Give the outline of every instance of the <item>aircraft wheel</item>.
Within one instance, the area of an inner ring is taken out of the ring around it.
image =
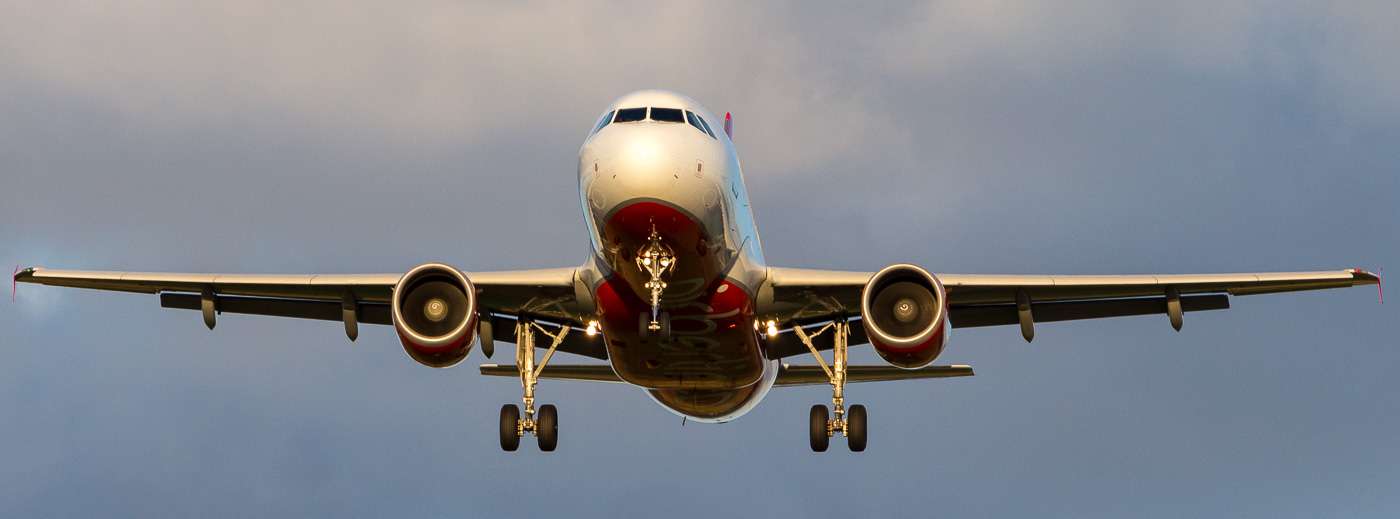
[[[558,419],[556,407],[551,404],[541,405],[536,423],[536,434],[540,450],[544,452],[549,452],[554,451],[557,445]]]
[[[519,408],[512,404],[507,404],[502,407],[500,417],[500,440],[501,446],[504,451],[511,452],[517,450],[520,442],[520,436],[518,432],[519,424]]]
[[[827,450],[829,444],[830,438],[827,432],[829,420],[829,416],[827,408],[823,405],[813,405],[810,411],[809,427],[811,448],[815,452],[823,452]]]
[[[650,320],[647,312],[642,312],[639,316],[639,320],[638,341],[641,343],[647,343],[650,338],[650,327],[649,329]]]
[[[668,313],[663,312],[659,314],[659,339],[662,344],[670,343],[672,338],[671,321]]]
[[[848,446],[852,452],[861,452],[865,450],[867,442],[867,415],[865,406],[861,405],[852,405],[846,414],[847,424],[847,434]]]

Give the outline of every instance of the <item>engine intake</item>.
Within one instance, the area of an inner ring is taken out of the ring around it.
[[[395,328],[408,355],[421,364],[442,368],[457,364],[467,356],[473,344],[477,312],[475,290],[469,279],[459,270],[445,264],[431,263],[418,266],[404,275],[394,288],[391,310]]]
[[[874,274],[865,286],[861,304],[864,329],[876,352],[890,364],[903,368],[918,368],[929,364],[941,354],[949,335],[947,318],[946,291],[937,278],[922,268],[909,264],[896,264],[885,268]]]

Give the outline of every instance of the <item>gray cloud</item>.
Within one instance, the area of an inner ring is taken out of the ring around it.
[[[769,262],[785,266],[866,269],[909,260],[941,272],[1109,273],[1374,268],[1397,256],[1400,87],[1394,55],[1397,9],[1388,3],[1192,3],[1147,7],[1105,2],[617,3],[541,2],[505,5],[452,2],[125,2],[10,2],[0,16],[0,261],[60,268],[258,272],[394,272],[432,260],[480,270],[578,265],[587,247],[574,184],[576,152],[589,125],[607,103],[630,90],[660,86],[687,93],[717,114],[735,113],[737,142]],[[970,380],[861,385],[848,392],[872,411],[871,451],[861,457],[803,452],[805,408],[830,397],[822,388],[775,391],[756,412],[728,425],[686,427],[633,388],[557,383],[540,389],[563,413],[561,452],[500,454],[492,430],[499,405],[519,399],[517,382],[478,377],[471,366],[431,371],[399,353],[392,331],[374,326],[349,345],[335,324],[225,316],[211,334],[192,313],[159,309],[153,297],[24,286],[0,320],[0,509],[12,516],[489,515],[567,511],[577,515],[707,515],[752,509],[772,515],[912,515],[933,504],[950,515],[1379,515],[1394,508],[1396,323],[1365,289],[1233,299],[1231,310],[1190,316],[1182,333],[1150,318],[1046,325],[1028,347],[1010,329],[959,330],[941,362],[973,364],[979,375]]]

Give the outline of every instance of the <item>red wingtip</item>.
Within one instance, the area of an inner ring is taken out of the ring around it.
[[[727,136],[732,139],[732,122],[730,113],[727,112],[725,117],[724,126],[724,130]]]
[[[1384,304],[1382,285],[1380,280],[1383,267],[1379,268],[1378,267],[1377,276],[1378,296],[1379,294],[1381,304]]]
[[[20,267],[17,265],[14,270],[14,274],[12,277],[12,302],[15,301],[17,292],[17,275]]]

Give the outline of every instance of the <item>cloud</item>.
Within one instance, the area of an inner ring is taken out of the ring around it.
[[[14,263],[62,268],[254,272],[399,272],[431,260],[479,270],[577,265],[587,252],[574,176],[577,147],[604,105],[628,91],[659,86],[678,90],[737,120],[737,142],[768,260],[774,265],[868,270],[910,260],[939,272],[1074,273],[1321,269],[1382,264],[1397,251],[1385,233],[1399,227],[1395,6],[1341,3],[882,2],[333,2],[302,2],[8,2],[0,8],[0,249]],[[195,312],[160,309],[154,296],[23,286],[12,311],[0,312],[0,458],[9,462],[0,508],[14,515],[254,515],[262,508],[341,516],[555,511],[562,504],[579,514],[706,513],[719,505],[792,514],[831,481],[803,442],[806,409],[831,395],[820,387],[773,392],[757,411],[729,425],[684,427],[635,388],[561,383],[541,386],[541,398],[565,413],[561,452],[502,454],[494,443],[494,413],[520,397],[518,381],[475,376],[472,365],[433,371],[406,359],[389,328],[374,327],[349,344],[336,323],[225,315],[210,333]],[[1048,325],[1025,347],[1013,329],[959,329],[941,362],[973,364],[979,376],[961,381],[859,385],[848,395],[871,408],[874,438],[867,458],[848,458],[851,512],[904,515],[931,500],[974,515],[1121,515],[1123,508],[1190,517],[1240,508],[1319,515],[1393,507],[1394,415],[1368,411],[1395,408],[1393,325],[1368,288],[1240,298],[1231,310],[1190,317],[1181,334],[1149,317]],[[510,499],[527,486],[550,499]],[[1347,377],[1308,377],[1326,364]],[[637,487],[658,498],[634,504]],[[855,360],[880,362],[867,348]],[[670,485],[679,472],[695,484]]]

